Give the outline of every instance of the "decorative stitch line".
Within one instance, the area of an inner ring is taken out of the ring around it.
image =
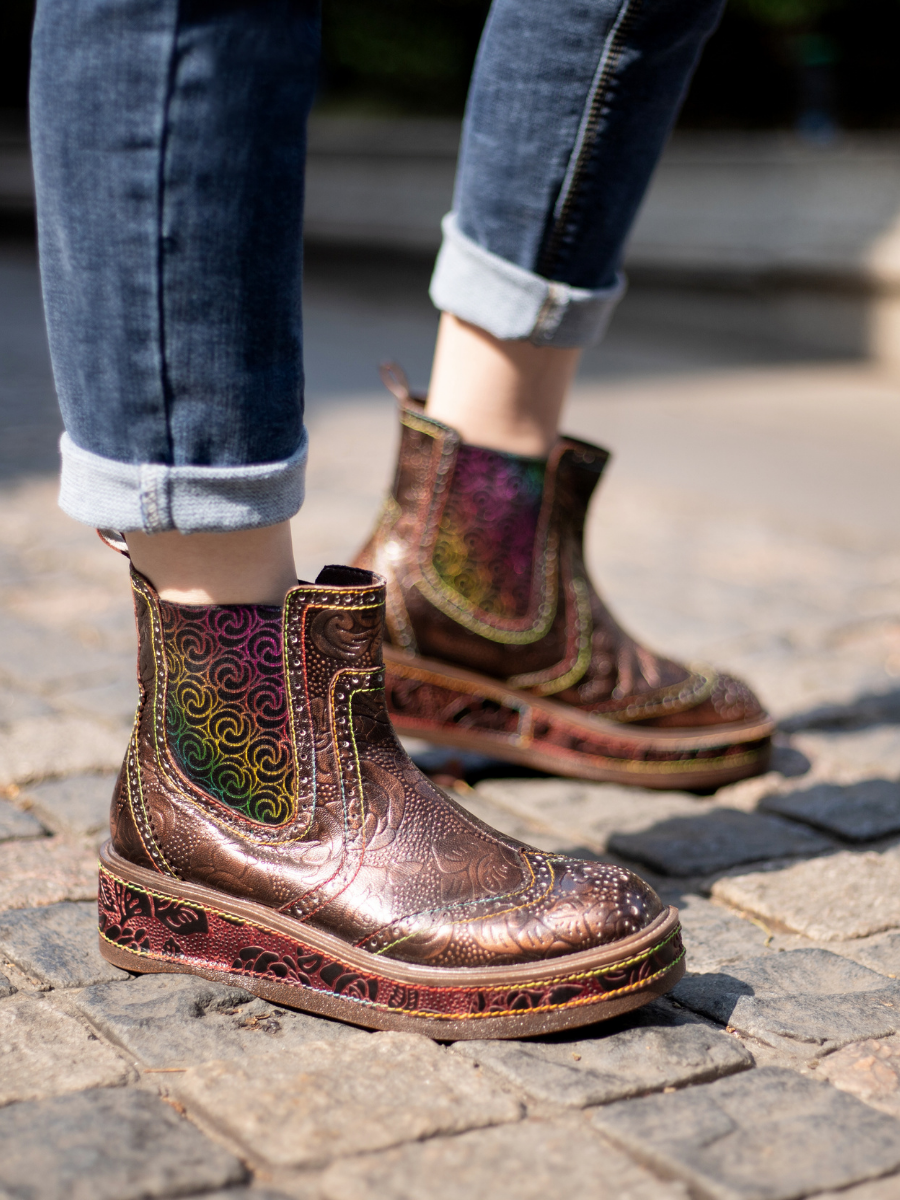
[[[492,992],[508,990],[511,985],[520,988],[533,988],[566,983],[575,980],[592,979],[602,975],[606,971],[617,971],[644,961],[667,945],[681,932],[680,923],[662,940],[636,955],[590,971],[572,973],[514,984],[476,985],[481,991]],[[132,884],[120,878],[99,862],[98,866],[100,873],[128,888],[162,900],[186,904],[212,913],[225,919],[234,920],[234,915],[203,902],[189,901],[147,888]],[[441,992],[452,992],[465,988],[466,984],[446,985],[428,985],[429,989]],[[239,918],[243,925],[269,933],[276,933],[271,928],[249,919]],[[344,963],[348,970],[356,969]]]
[[[542,696],[554,694],[571,686],[580,680],[590,664],[592,653],[592,640],[593,626],[588,588],[585,582],[578,578],[572,578],[571,585],[575,600],[576,628],[575,634],[576,650],[575,661],[571,668],[554,678],[551,672],[565,666],[565,662],[544,671],[510,677],[507,682],[512,687],[529,689]]]
[[[544,545],[543,553],[536,558],[533,576],[533,591],[540,579],[542,596],[530,626],[522,628],[523,620],[505,621],[499,618],[487,619],[478,615],[479,611],[462,596],[448,587],[435,570],[433,564],[434,546],[446,496],[446,487],[457,456],[459,440],[453,432],[418,424],[414,415],[408,424],[433,439],[439,451],[439,462],[431,491],[432,499],[419,544],[418,566],[423,578],[413,581],[419,591],[442,612],[478,635],[501,644],[530,644],[543,638],[551,628],[557,612],[557,594],[558,536],[550,524],[554,503],[553,489],[546,485],[534,545]]]

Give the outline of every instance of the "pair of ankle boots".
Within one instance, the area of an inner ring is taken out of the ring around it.
[[[326,567],[314,584],[299,582],[280,608],[257,605],[197,607],[161,601],[146,579],[131,571],[139,636],[140,705],[113,799],[110,842],[102,849],[99,893],[101,950],[110,961],[131,971],[188,972],[241,986],[271,1000],[374,1028],[421,1031],[440,1038],[516,1037],[586,1024],[635,1008],[674,986],[685,968],[677,915],[645,883],[621,866],[542,853],[490,829],[435,786],[409,759],[393,730],[568,775],[662,787],[708,787],[765,769],[771,725],[745,686],[705,670],[688,670],[641,648],[618,627],[587,580],[580,546],[586,507],[607,456],[595,447],[563,438],[546,463],[468,446],[450,429],[424,416],[421,403],[402,392],[403,435],[396,481],[376,530],[355,567]]]

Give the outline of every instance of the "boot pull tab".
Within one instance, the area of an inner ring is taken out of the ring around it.
[[[411,403],[424,404],[426,398],[425,394],[414,392],[410,389],[406,373],[398,363],[390,361],[379,364],[379,374],[383,384],[403,406]]]
[[[106,545],[130,560],[130,556],[126,542],[122,533],[118,531],[107,529],[97,529],[96,532],[101,541]]]

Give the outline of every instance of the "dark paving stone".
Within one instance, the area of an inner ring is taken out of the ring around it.
[[[900,784],[884,779],[871,779],[847,786],[821,784],[803,791],[765,797],[760,803],[760,809],[800,821],[848,840],[857,841],[873,840],[900,831]]]
[[[0,974],[0,999],[5,998],[15,993],[17,990],[5,975]]]
[[[27,975],[55,988],[83,987],[109,980],[128,980],[128,974],[106,962],[98,950],[97,915],[96,904],[91,902],[64,902],[50,906],[10,911],[0,914],[0,950]]]
[[[676,817],[663,821],[641,832],[613,834],[608,844],[612,852],[647,865],[666,875],[683,877],[708,874],[746,863],[786,857],[819,854],[834,848],[834,842],[802,826],[773,816],[722,808],[695,816]]]
[[[47,782],[28,788],[27,797],[32,809],[54,832],[91,835],[108,830],[111,799],[116,776],[106,773],[85,773]]]
[[[197,1065],[215,1059],[241,1059],[249,1055],[287,1051],[312,1041],[352,1040],[369,1036],[350,1026],[272,1005],[240,989],[214,983],[190,975],[143,975],[127,982],[103,984],[88,988],[76,997],[76,1005],[98,1031],[133,1054],[147,1068]]]
[[[900,1127],[894,1119],[876,1111],[850,1095],[789,1070],[767,1067],[673,1094],[626,1101],[595,1110],[591,1120],[595,1126],[653,1168],[686,1181],[697,1193],[720,1200],[793,1200],[830,1188],[840,1188],[888,1173],[900,1166]]]
[[[754,1066],[752,1055],[734,1038],[658,1004],[652,1004],[630,1019],[634,1027],[610,1033],[599,1028],[595,1037],[572,1039],[564,1038],[518,1042],[492,1041],[471,1041],[456,1043],[452,1049],[486,1067],[536,1098],[571,1107],[584,1107],[642,1095],[668,1087],[708,1081]]]
[[[38,837],[44,835],[46,831],[42,824],[31,814],[20,810],[8,802],[0,799],[0,842],[9,840]]]
[[[822,949],[814,948],[780,952],[730,965],[726,971],[712,974],[686,976],[671,994],[681,1005],[774,1046],[792,1046],[814,1055],[823,1054],[859,1039],[882,1037],[900,1031],[900,984],[845,958]]]
[[[0,1110],[0,1194],[19,1200],[141,1200],[189,1194],[244,1181],[247,1173],[237,1158],[204,1136],[157,1096],[138,1090],[116,1088],[89,1091],[44,1101],[15,1104]]]

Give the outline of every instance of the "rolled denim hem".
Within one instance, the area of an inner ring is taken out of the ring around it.
[[[305,429],[299,449],[287,460],[243,466],[173,466],[152,463],[132,464],[108,459],[77,446],[65,432],[60,441],[62,468],[59,502],[62,509],[74,519],[101,528],[152,533],[176,530],[185,534],[200,532],[225,532],[272,525],[294,516],[303,502],[308,441]]]
[[[501,340],[530,340],[534,345],[570,348],[590,346],[601,339],[626,286],[625,276],[618,272],[615,285],[602,289],[584,289],[549,280],[501,258],[478,245],[459,230],[455,215],[451,211],[442,221],[443,239],[430,286],[430,297],[437,307],[485,330]]]

